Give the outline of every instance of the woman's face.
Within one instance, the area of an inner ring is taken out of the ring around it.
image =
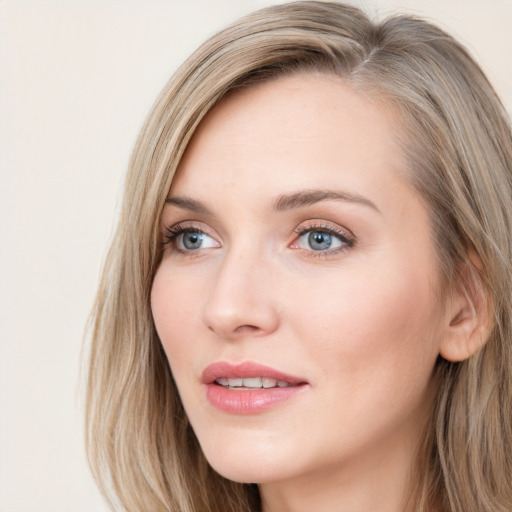
[[[271,81],[237,92],[221,102],[202,123],[189,146],[172,185],[161,219],[166,248],[152,288],[152,307],[155,323],[190,422],[211,465],[226,478],[247,482],[287,482],[318,476],[349,478],[366,471],[398,471],[409,463],[422,426],[430,409],[433,370],[443,335],[443,317],[438,292],[440,285],[427,211],[416,193],[405,183],[406,164],[396,141],[397,124],[387,109],[350,89],[340,78],[318,74],[301,74]]]

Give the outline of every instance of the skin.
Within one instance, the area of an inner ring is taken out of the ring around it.
[[[415,510],[407,498],[413,455],[432,406],[433,370],[441,349],[451,340],[454,317],[461,318],[460,311],[449,310],[439,301],[440,277],[433,246],[428,213],[418,194],[406,184],[407,166],[396,140],[396,124],[389,109],[350,89],[341,78],[319,74],[302,74],[282,78],[240,91],[221,101],[202,123],[188,147],[168,196],[193,199],[207,208],[205,212],[169,203],[163,209],[162,230],[179,225],[205,233],[202,247],[186,251],[179,236],[167,244],[152,288],[152,307],[155,323],[188,416],[209,463],[223,476],[238,481],[259,483],[265,512],[394,511]],[[261,413],[243,416],[219,411],[208,402],[200,376],[207,365],[220,360],[235,363],[251,360],[306,379],[309,386],[293,399]],[[361,200],[327,199],[277,212],[272,206],[279,197],[305,190],[342,191]],[[344,237],[333,237],[335,249],[313,251],[305,235],[298,236],[297,228],[314,230],[335,229]]]

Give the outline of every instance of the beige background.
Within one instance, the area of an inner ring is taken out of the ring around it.
[[[240,15],[273,2],[265,0],[123,0],[0,0],[0,380],[0,512],[85,512],[106,510],[88,473],[82,442],[82,387],[79,379],[81,338],[117,210],[124,170],[137,132],[154,98],[177,65],[206,37]],[[470,47],[494,83],[508,107],[512,109],[512,0],[372,0],[351,2],[382,14],[398,10],[427,15],[455,34]]]

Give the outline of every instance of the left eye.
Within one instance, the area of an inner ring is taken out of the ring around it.
[[[322,230],[309,230],[298,237],[298,247],[315,251],[325,251],[337,248],[347,243],[343,240],[341,236]]]
[[[217,242],[213,238],[209,236],[205,233],[200,231],[185,231],[175,236],[175,241],[177,248],[186,251],[191,251],[199,249],[209,248],[218,246]]]

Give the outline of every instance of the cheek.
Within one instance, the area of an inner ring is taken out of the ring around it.
[[[190,288],[190,281],[186,280],[183,274],[166,272],[165,267],[161,266],[155,276],[151,292],[151,307],[155,326],[165,352],[173,370],[173,375],[176,371],[186,373],[193,367],[194,353],[193,341],[198,338],[194,332],[198,324],[198,311],[199,307],[197,294],[186,292]],[[179,361],[180,365],[173,365],[173,361]]]
[[[294,329],[293,339],[300,340],[303,358],[311,362],[315,377],[314,388],[321,406],[308,414],[318,414],[318,420],[322,425],[341,426],[312,433],[309,442],[321,444],[328,439],[326,457],[333,448],[344,443],[355,453],[370,443],[379,444],[385,435],[393,438],[395,432],[403,432],[403,425],[417,425],[429,414],[433,372],[438,353],[437,344],[437,307],[430,283],[423,274],[405,269],[393,273],[388,266],[388,272],[380,273],[370,271],[358,273],[348,272],[339,281],[344,285],[331,290],[327,298],[324,293],[310,289],[302,294],[297,290],[290,294],[287,323]]]
[[[291,291],[287,308],[289,318],[288,323],[294,331],[296,337],[302,340],[309,356],[313,359],[323,358],[329,371],[325,376],[346,375],[351,383],[374,381],[406,381],[421,378],[424,382],[430,374],[438,353],[438,341],[440,334],[439,310],[427,267],[423,272],[419,266],[408,266],[406,262],[382,263],[381,267],[371,266],[367,268],[345,269],[328,281],[318,280],[315,288],[303,286]],[[343,283],[336,287],[331,283]]]

